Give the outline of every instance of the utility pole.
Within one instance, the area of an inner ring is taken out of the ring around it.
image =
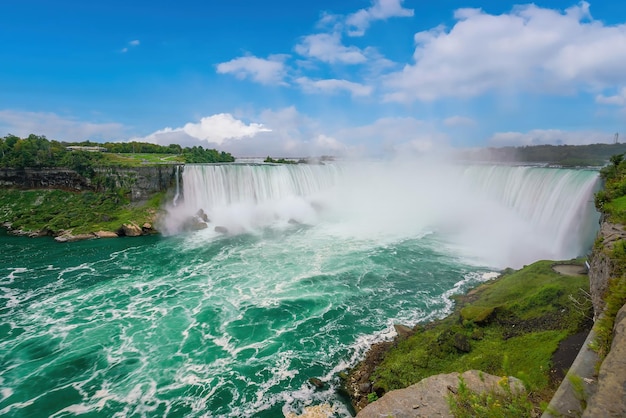
[[[615,133],[614,138],[614,144],[618,144],[619,143],[618,138],[619,140],[619,133]]]

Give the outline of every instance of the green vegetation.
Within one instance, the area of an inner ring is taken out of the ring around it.
[[[594,325],[594,330],[596,334],[596,338],[590,343],[590,348],[597,352],[602,362],[610,350],[613,339],[613,329],[618,311],[622,308],[626,302],[626,279],[622,273],[622,276],[610,280],[608,289],[605,298],[606,306],[602,316],[598,319]],[[596,365],[599,369],[600,364]]]
[[[268,155],[264,161],[265,163],[284,164],[298,164],[298,161],[290,160],[284,159],[286,158],[274,159],[269,156]]]
[[[412,336],[399,342],[396,347],[388,353],[373,375],[375,387],[384,392],[409,386],[431,375],[476,369],[495,375],[514,376],[522,380],[530,391],[536,394],[537,404],[554,390],[550,379],[551,357],[563,339],[584,329],[591,311],[591,302],[581,290],[589,289],[588,278],[584,276],[573,276],[565,278],[552,270],[552,261],[539,261],[519,271],[506,273],[497,280],[483,285],[466,297],[459,297],[462,308],[444,320],[423,326]]]
[[[626,302],[626,241],[618,240],[613,243],[611,248],[602,248],[603,242],[599,239],[596,243],[596,250],[603,251],[612,263],[612,277],[609,282],[608,290],[604,296],[605,309],[594,325],[596,336],[590,347],[597,352],[600,358],[600,362],[604,360],[610,349],[613,339],[613,329],[617,313]],[[608,221],[622,225],[626,224],[626,161],[623,153],[611,156],[609,164],[601,170],[600,174],[605,184],[603,190],[596,193],[595,202],[596,208],[605,215]]]
[[[598,210],[608,216],[608,220],[612,222],[626,224],[626,161],[624,161],[624,154],[617,154],[610,158],[610,164],[605,167],[600,171],[600,175],[604,182],[604,189],[596,193],[595,200],[595,204]]]
[[[566,167],[587,166],[604,166],[610,159],[613,155],[626,153],[626,144],[615,143],[617,144],[564,145],[538,145],[518,147],[511,147],[491,148],[468,152],[462,152],[461,157],[472,160],[507,162],[516,162],[539,163]]]
[[[136,166],[144,164],[173,163],[208,163],[231,162],[235,160],[231,154],[197,146],[183,148],[179,145],[162,146],[154,144],[137,142],[115,143],[96,143],[87,141],[71,143],[49,140],[44,136],[31,135],[24,139],[13,135],[8,135],[0,139],[0,167],[24,168],[61,167],[72,168],[84,176],[91,177],[94,167],[105,166]],[[71,150],[67,147],[81,147],[102,148],[105,152],[95,151],[88,151],[87,148]]]
[[[28,190],[24,191],[7,189],[0,189],[0,223],[8,222],[12,224],[12,229],[21,229],[25,231],[37,231],[41,230],[53,232],[64,230],[71,230],[75,234],[87,233],[101,230],[108,231],[116,231],[125,223],[134,222],[140,225],[146,222],[153,222],[164,197],[163,193],[156,194],[147,202],[140,205],[131,204],[126,194],[110,192],[106,193],[84,192],[78,193],[59,190]]]
[[[478,393],[469,390],[462,378],[459,379],[459,387],[457,393],[448,395],[448,402],[452,413],[455,418],[472,418],[476,417],[487,418],[509,418],[530,417],[534,407],[524,392],[515,392],[511,390],[507,377],[503,377],[498,383],[499,389]]]

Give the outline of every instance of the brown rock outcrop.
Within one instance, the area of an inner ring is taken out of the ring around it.
[[[134,237],[142,235],[142,230],[139,226],[134,223],[130,223],[126,224],[123,224],[121,229],[122,235],[130,237]]]
[[[391,416],[395,418],[408,418],[453,417],[448,402],[448,396],[458,391],[460,377],[463,379],[468,389],[475,392],[494,391],[504,391],[502,385],[508,384],[513,393],[526,392],[521,381],[513,377],[507,379],[473,370],[462,373],[454,373],[437,375],[426,378],[415,384],[404,389],[390,391],[381,398],[368,405],[357,414],[357,418],[377,418]]]

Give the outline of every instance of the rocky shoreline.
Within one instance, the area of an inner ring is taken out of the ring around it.
[[[77,234],[73,234],[71,230],[52,231],[48,229],[44,229],[32,231],[12,228],[12,224],[8,222],[1,224],[0,227],[5,228],[8,234],[20,237],[38,238],[39,237],[54,237],[54,240],[61,243],[72,242],[95,239],[127,237],[134,237],[159,234],[159,231],[155,229],[151,223],[145,222],[140,226],[136,223],[131,221],[123,224],[120,228],[115,231],[105,231],[101,230],[96,232]]]

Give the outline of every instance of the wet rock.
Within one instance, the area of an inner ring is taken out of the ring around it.
[[[206,223],[209,223],[210,221],[207,214],[205,213],[203,209],[199,209],[197,213],[196,212],[196,217],[197,217],[201,220]]]
[[[228,234],[228,232],[229,232],[227,228],[223,226],[216,226],[213,231],[224,234]]]
[[[313,377],[308,379],[309,383],[310,383],[317,389],[322,389],[325,387],[325,383],[318,378]]]

